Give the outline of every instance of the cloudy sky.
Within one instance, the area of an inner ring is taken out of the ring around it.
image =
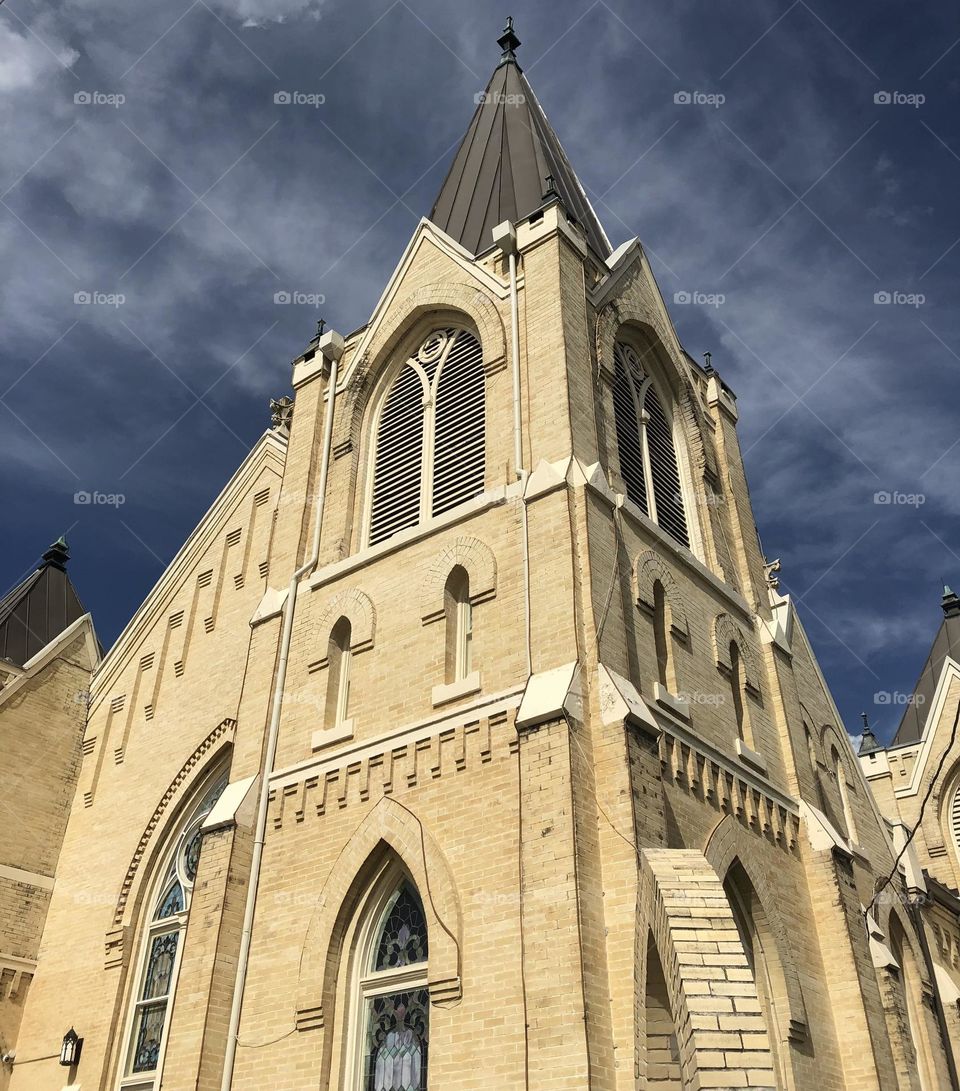
[[[158,5],[134,0],[7,0],[0,8],[0,107],[4,136],[0,181],[0,444],[4,518],[0,583],[13,584],[57,534],[68,532],[72,574],[105,642],[110,644],[268,421],[267,400],[289,390],[289,363],[311,337],[320,313],[343,333],[363,324],[420,216],[426,213],[498,55],[495,42],[507,11],[462,0],[190,0]],[[958,387],[960,248],[960,17],[952,5],[875,2],[868,12],[837,0],[674,0],[640,4],[617,0],[526,0],[511,7],[523,45],[518,56],[615,244],[639,235],[669,301],[681,338],[695,358],[706,352],[739,396],[741,438],[765,552],[782,560],[782,587],[794,595],[850,732],[867,709],[882,739],[892,734],[938,623],[941,580],[960,584]],[[124,495],[121,507],[77,505],[79,490]],[[274,102],[282,90],[315,97],[299,105]],[[276,293],[302,292],[302,304],[276,304]]]

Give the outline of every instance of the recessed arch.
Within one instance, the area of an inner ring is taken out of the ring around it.
[[[343,617],[350,623],[350,650],[354,655],[373,647],[376,627],[376,609],[370,597],[364,591],[354,588],[341,591],[334,595],[325,606],[318,622],[318,630],[323,640],[327,639],[337,622]],[[326,659],[319,661],[319,666],[325,665]]]
[[[462,912],[453,874],[438,844],[411,809],[385,796],[363,819],[340,854],[322,886],[306,929],[297,988],[297,1028],[302,1031],[324,1026],[333,1008],[344,934],[374,873],[387,855],[392,854],[408,872],[422,896],[430,935],[430,970],[429,985],[432,1004],[459,1000],[461,989]]]
[[[685,604],[676,581],[671,571],[658,554],[653,549],[638,554],[633,566],[634,592],[637,603],[651,613],[655,608],[655,585],[658,581],[662,586],[670,607],[671,625],[675,635],[684,640],[689,640],[689,625]]]
[[[711,626],[714,660],[717,667],[729,673],[732,667],[729,650],[730,644],[735,643],[738,648],[747,686],[759,694],[760,667],[756,654],[742,629],[727,612],[716,615]]]
[[[497,576],[497,565],[494,553],[486,543],[474,536],[461,536],[434,556],[424,568],[421,583],[420,613],[423,625],[441,620],[445,615],[444,589],[451,571],[458,566],[465,570],[469,578],[469,596],[471,605],[476,605],[496,596]]]

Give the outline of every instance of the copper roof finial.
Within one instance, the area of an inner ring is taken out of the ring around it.
[[[501,56],[501,63],[509,61],[516,62],[515,50],[522,44],[514,31],[512,17],[507,17],[505,28],[501,36],[497,39],[497,43],[500,47],[502,51]]]
[[[950,586],[944,582],[941,600],[941,607],[946,618],[960,615],[960,599]]]

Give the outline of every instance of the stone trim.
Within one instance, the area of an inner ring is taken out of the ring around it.
[[[143,861],[158,828],[169,820],[168,811],[174,816],[181,808],[184,798],[190,795],[186,785],[193,786],[208,768],[210,752],[222,750],[232,742],[236,721],[228,718],[219,723],[196,748],[184,763],[162,796],[141,836],[122,883],[113,917],[113,926],[107,938],[108,964],[111,945],[116,946],[117,941],[116,932],[123,925],[128,923],[130,894],[135,884]]]
[[[426,625],[444,618],[444,590],[449,573],[458,565],[465,569],[469,577],[470,603],[475,606],[496,596],[497,568],[495,556],[489,546],[479,538],[472,536],[462,536],[432,559],[424,568],[421,583],[421,599],[420,610],[422,623]]]
[[[386,855],[394,855],[409,873],[420,892],[426,914],[430,948],[429,965],[429,986],[432,1003],[458,1002],[461,995],[462,923],[461,904],[453,874],[437,842],[412,810],[394,800],[383,798],[361,821],[334,864],[323,885],[305,932],[297,986],[296,1023],[299,1032],[324,1027],[332,1014],[338,973],[341,967],[343,937],[374,872]]]

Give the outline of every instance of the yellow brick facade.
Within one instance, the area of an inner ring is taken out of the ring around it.
[[[368,325],[349,338],[341,360],[318,564],[299,582],[273,769],[267,769],[270,801],[232,1086],[243,1089],[356,1091],[356,980],[361,908],[379,869],[394,861],[419,891],[428,925],[430,1091],[676,1088],[921,1089],[916,1050],[927,1056],[927,1089],[951,1086],[920,935],[896,898],[874,908],[876,932],[912,954],[913,977],[878,959],[863,911],[895,853],[793,608],[767,582],[738,445],[734,396],[682,353],[643,251],[635,244],[610,268],[588,252],[578,228],[555,202],[518,230],[522,467],[514,466],[510,289],[502,254],[475,259],[423,221]],[[218,763],[229,763],[232,811],[205,832],[164,1035],[162,1088],[168,1091],[220,1088],[252,856],[258,798],[291,573],[309,557],[330,391],[318,347],[295,363],[293,423],[263,437],[95,673],[83,740],[83,762],[9,1079],[11,1091],[129,1087],[130,1023],[162,867]],[[485,478],[483,495],[373,547],[366,545],[375,419],[388,369],[445,324],[469,327],[482,343],[485,380]],[[612,408],[613,346],[622,337],[648,352],[675,416],[691,550],[680,545],[624,497]],[[472,692],[446,693],[444,583],[455,564],[468,571],[473,602]],[[341,616],[351,621],[349,732],[329,722],[330,632]],[[669,600],[672,687],[660,683],[652,610],[655,582]],[[738,746],[729,645],[739,648],[748,736]],[[50,1057],[70,1024],[85,1038],[80,1066],[68,1072]],[[832,771],[837,749],[846,791]]]

